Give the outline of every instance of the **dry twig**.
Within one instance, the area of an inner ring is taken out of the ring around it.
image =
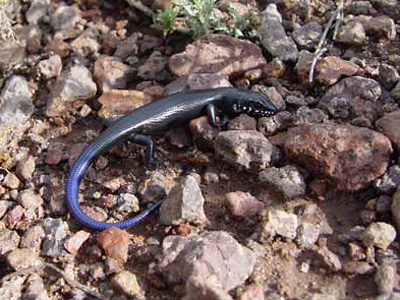
[[[311,84],[313,81],[315,69],[316,64],[318,60],[323,54],[323,53],[327,51],[327,48],[323,48],[323,44],[324,45],[329,31],[332,26],[333,22],[336,21],[334,32],[334,39],[339,29],[342,18],[343,20],[344,0],[340,0],[340,1],[336,9],[332,14],[327,24],[319,42],[316,49],[314,53],[314,57],[311,64],[310,68],[309,77],[309,83]]]

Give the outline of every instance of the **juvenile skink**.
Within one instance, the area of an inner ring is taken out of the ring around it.
[[[71,169],[66,184],[65,200],[70,212],[74,218],[84,226],[96,230],[103,230],[110,227],[128,228],[134,225],[160,206],[161,200],[131,219],[114,223],[100,222],[89,217],[81,210],[78,200],[79,185],[85,173],[95,159],[116,144],[128,139],[147,146],[146,159],[148,164],[154,164],[158,162],[154,155],[154,144],[150,135],[163,129],[184,124],[201,115],[207,113],[209,117],[211,125],[217,126],[216,115],[222,113],[230,117],[245,113],[253,117],[270,116],[276,114],[276,108],[265,94],[240,90],[233,88],[218,88],[207,90],[198,90],[182,93],[178,93],[148,104],[134,110],[111,125],[80,154]]]

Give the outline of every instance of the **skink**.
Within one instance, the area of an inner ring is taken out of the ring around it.
[[[71,169],[66,184],[65,200],[70,212],[74,218],[84,226],[96,230],[103,230],[110,227],[128,228],[136,224],[161,205],[161,200],[131,219],[114,223],[100,222],[89,217],[81,210],[78,200],[79,185],[85,173],[95,159],[116,144],[128,139],[147,146],[146,159],[148,163],[154,164],[158,161],[154,156],[154,144],[151,138],[150,134],[172,126],[182,125],[206,112],[213,126],[217,126],[216,115],[222,113],[230,117],[245,113],[253,117],[270,116],[276,114],[276,108],[265,94],[241,90],[234,88],[218,88],[207,90],[198,90],[182,93],[178,93],[148,104],[134,110],[111,125],[80,154]]]

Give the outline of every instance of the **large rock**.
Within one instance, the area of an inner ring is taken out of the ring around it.
[[[399,131],[400,125],[400,110],[399,110],[392,112],[378,119],[375,124],[376,129],[380,132],[387,136],[396,147],[399,152],[400,150],[400,129]]]
[[[269,4],[265,11],[263,13],[263,24],[259,30],[261,41],[265,48],[275,57],[277,57],[285,61],[296,61],[299,55],[299,52],[295,43],[291,37],[287,35],[284,28],[282,24],[282,17],[278,11],[276,4]]]
[[[172,283],[182,283],[192,276],[205,280],[212,285],[219,286],[228,291],[244,283],[247,278],[251,274],[256,261],[256,254],[247,248],[241,245],[230,235],[226,232],[220,231],[214,232],[206,232],[199,236],[186,237],[178,236],[170,236],[164,239],[163,244],[163,257],[160,266],[168,281]]]
[[[249,169],[252,167],[257,167],[264,170],[270,163],[272,158],[273,150],[272,144],[268,140],[262,133],[252,130],[232,130],[228,131],[220,132],[215,139],[215,151],[217,155],[227,162],[233,165],[244,168]]]
[[[212,73],[224,76],[230,76],[242,73],[250,69],[257,68],[267,63],[261,50],[258,46],[248,41],[236,39],[226,35],[214,34],[204,36],[190,45],[188,45],[183,53],[175,54],[170,58],[169,65],[171,72],[178,76],[184,76],[193,73]]]
[[[332,117],[342,119],[352,119],[361,116],[365,117],[373,122],[378,117],[377,113],[381,104],[377,101],[381,95],[381,88],[378,82],[372,79],[366,78],[359,76],[354,76],[343,79],[333,86],[327,91],[319,102],[318,106],[328,112]]]
[[[67,111],[72,102],[79,100],[86,100],[96,95],[97,87],[89,70],[83,65],[78,64],[70,67],[63,71],[59,77],[58,77],[54,88],[47,103],[46,114],[49,117],[61,116]]]
[[[384,174],[387,167],[392,149],[390,142],[384,135],[366,128],[342,125],[324,124],[317,124],[313,125],[302,125],[288,130],[284,144],[284,150],[288,156],[304,166],[309,172],[318,175],[322,174],[330,178],[337,186],[341,190],[358,190],[365,187],[372,181]]]
[[[12,76],[6,83],[0,95],[0,152],[5,151],[5,147],[11,142],[16,143],[23,133],[27,126],[24,126],[34,112],[34,106],[32,102],[32,97],[27,80],[21,76]]]

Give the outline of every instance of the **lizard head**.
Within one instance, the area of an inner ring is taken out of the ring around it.
[[[230,97],[233,113],[237,115],[238,114],[244,113],[252,117],[258,118],[261,117],[268,117],[276,114],[276,108],[267,95],[262,93],[247,91],[236,90],[236,92],[228,96]]]

